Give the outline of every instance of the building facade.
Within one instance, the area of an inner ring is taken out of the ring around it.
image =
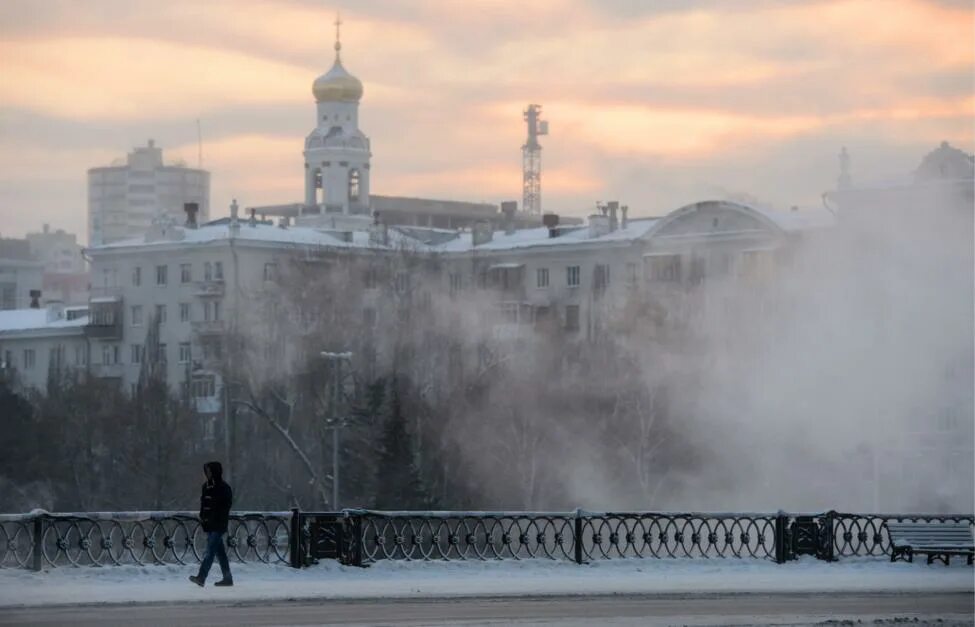
[[[53,230],[46,223],[41,232],[29,233],[25,236],[33,258],[44,264],[42,287],[43,302],[58,301],[70,305],[87,305],[89,277],[81,246],[77,242],[77,236],[61,229]]]
[[[45,264],[35,259],[31,253],[29,241],[20,239],[0,239],[0,310],[8,310],[28,308],[33,300],[32,294],[39,295],[42,290]]]
[[[88,322],[87,307],[66,307],[59,303],[52,303],[44,307],[0,311],[0,362],[5,374],[13,375],[10,379],[27,388],[42,391],[46,390],[49,375],[56,371],[73,369],[87,370],[89,362],[89,343],[85,335],[85,326]]]
[[[205,221],[209,219],[210,173],[204,170],[164,163],[162,150],[151,138],[145,146],[136,148],[127,155],[125,164],[91,168],[88,172],[88,244],[94,246],[140,236],[148,229],[156,216],[162,214],[183,220],[183,208],[186,203],[196,203],[199,209],[198,220]]]

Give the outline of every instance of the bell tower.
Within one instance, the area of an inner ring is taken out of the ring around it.
[[[335,23],[335,58],[331,69],[313,82],[312,91],[316,101],[316,126],[306,138],[304,153],[305,181],[305,196],[301,216],[369,215],[370,141],[358,128],[358,108],[363,92],[362,83],[342,66],[340,32],[341,20],[337,17]]]

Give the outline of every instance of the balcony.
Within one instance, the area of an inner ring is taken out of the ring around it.
[[[104,340],[118,340],[122,338],[122,302],[121,297],[116,295],[98,296],[93,295],[90,299],[89,306],[89,321],[85,328],[85,334],[89,339]]]
[[[206,320],[204,321],[194,321],[192,324],[192,328],[195,333],[200,336],[211,335],[219,335],[225,333],[225,324],[223,320]]]
[[[195,284],[195,295],[199,297],[222,297],[225,292],[224,280],[211,280],[209,281],[200,281]]]

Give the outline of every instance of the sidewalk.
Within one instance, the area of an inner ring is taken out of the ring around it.
[[[235,580],[234,588],[215,588],[210,585],[220,577],[216,564],[204,590],[187,581],[188,575],[196,573],[196,566],[98,567],[51,569],[42,573],[12,569],[0,569],[0,607],[87,604],[109,604],[306,599],[423,598],[498,596],[572,596],[618,594],[658,594],[778,592],[972,592],[974,570],[961,559],[949,567],[861,558],[828,563],[805,557],[801,561],[780,565],[768,561],[699,559],[599,562],[583,566],[562,562],[385,562],[363,569],[330,563],[297,570],[282,565],[232,564]]]

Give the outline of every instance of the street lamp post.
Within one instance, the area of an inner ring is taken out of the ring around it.
[[[325,423],[331,427],[333,452],[332,466],[332,506],[335,511],[339,509],[340,472],[339,459],[339,430],[344,424],[339,414],[339,405],[341,398],[341,387],[343,383],[342,368],[342,363],[352,360],[352,352],[335,353],[322,350],[321,354],[325,359],[334,364],[330,404],[330,417]]]

